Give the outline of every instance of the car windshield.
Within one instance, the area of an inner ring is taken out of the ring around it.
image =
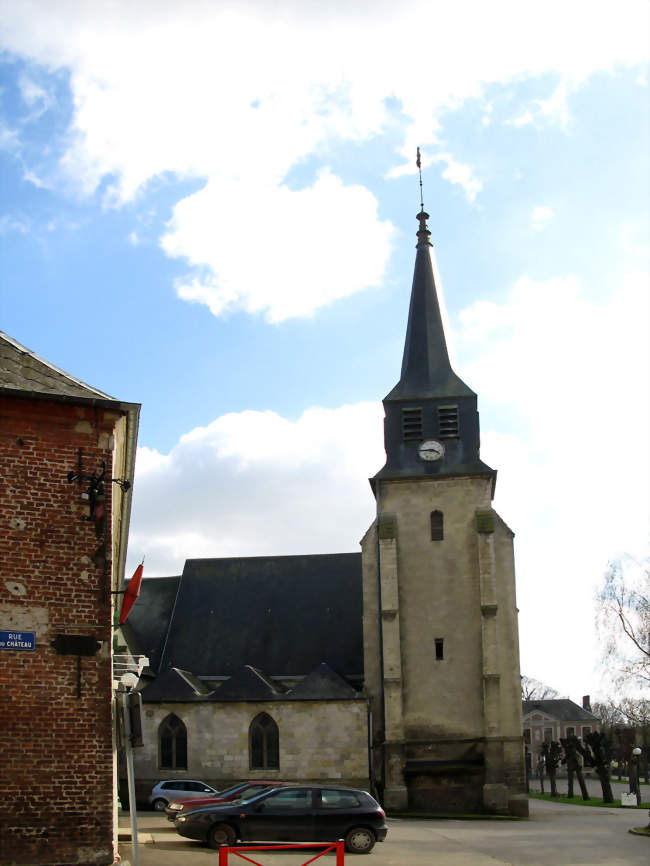
[[[242,804],[247,804],[252,802],[260,798],[260,797],[264,797],[272,791],[274,787],[270,787],[264,790],[256,792],[253,796],[248,797],[244,794],[241,800],[238,800],[238,803]]]

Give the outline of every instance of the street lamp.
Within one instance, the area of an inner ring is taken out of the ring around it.
[[[635,747],[632,751],[632,767],[634,775],[633,778],[633,785],[629,786],[632,788],[631,793],[636,793],[637,806],[641,806],[641,797],[639,773],[639,758],[642,752],[641,748]]]
[[[131,843],[133,862],[134,866],[138,866],[139,860],[138,845],[136,801],[133,758],[133,745],[143,745],[142,737],[141,718],[142,701],[140,692],[133,691],[139,680],[139,674],[128,670],[120,675],[118,696],[124,735],[124,744],[127,772],[127,779],[131,833]]]

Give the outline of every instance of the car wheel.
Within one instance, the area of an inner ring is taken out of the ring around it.
[[[216,849],[223,846],[233,845],[236,840],[236,834],[234,830],[231,826],[224,823],[220,823],[213,826],[208,833],[207,842],[210,847]]]
[[[345,850],[350,853],[365,854],[370,853],[375,844],[376,840],[373,832],[367,828],[360,827],[349,830],[345,838]]]
[[[153,806],[154,810],[161,812],[165,809],[167,805],[167,800],[160,798],[153,801]]]

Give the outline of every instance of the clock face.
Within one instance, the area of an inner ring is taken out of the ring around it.
[[[436,440],[425,440],[419,445],[418,452],[420,458],[425,461],[435,461],[440,459],[444,456],[445,450],[444,445]]]

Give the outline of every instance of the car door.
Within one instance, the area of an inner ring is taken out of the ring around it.
[[[161,790],[164,794],[165,798],[169,801],[186,798],[187,794],[184,781],[176,780],[172,780],[165,783],[161,786]]]
[[[322,788],[316,791],[314,817],[314,841],[336,841],[343,838],[348,829],[355,824],[357,817],[361,820],[365,811],[362,803],[354,791],[347,790]]]
[[[313,837],[313,795],[312,788],[286,788],[261,797],[243,808],[246,817],[240,820],[240,827],[242,834],[247,841],[311,841]]]
[[[184,784],[185,790],[184,797],[188,799],[191,798],[195,798],[204,797],[210,795],[215,795],[216,793],[212,788],[207,786],[203,783],[194,781],[186,781]]]

